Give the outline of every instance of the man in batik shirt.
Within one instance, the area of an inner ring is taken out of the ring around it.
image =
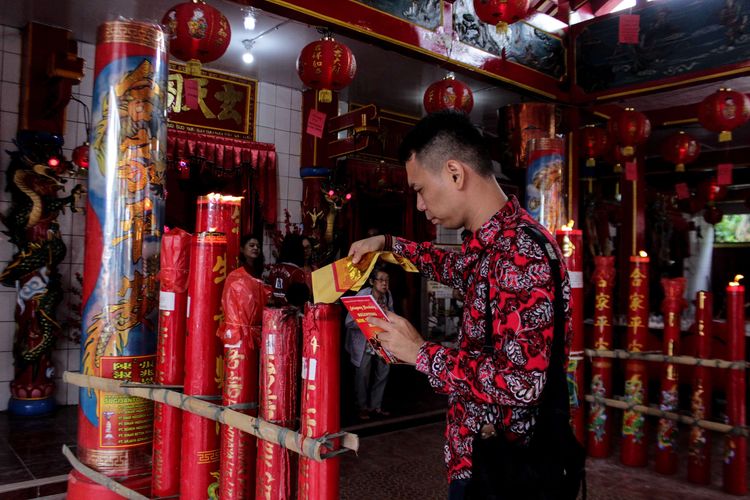
[[[449,395],[445,453],[451,499],[463,499],[471,474],[472,441],[477,434],[495,428],[510,440],[527,439],[533,426],[552,350],[554,284],[547,255],[520,227],[529,225],[540,228],[561,259],[560,251],[551,235],[522,208],[514,196],[507,197],[494,178],[490,157],[481,134],[464,115],[453,112],[441,112],[426,117],[406,136],[400,150],[401,161],[405,162],[409,185],[417,194],[417,207],[433,223],[452,229],[463,228],[469,232],[459,253],[441,250],[428,243],[417,243],[383,234],[355,242],[348,251],[356,264],[367,251],[390,250],[411,260],[426,277],[459,290],[464,296],[464,309],[458,349],[426,341],[405,318],[389,313],[390,323],[373,319],[373,324],[386,330],[378,336],[382,344],[399,358],[426,374],[435,390]],[[483,354],[488,294],[491,310],[495,354]],[[570,338],[569,281],[563,267],[563,296],[566,315],[566,337]]]

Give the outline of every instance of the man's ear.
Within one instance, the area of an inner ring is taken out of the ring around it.
[[[447,160],[445,168],[451,181],[458,189],[462,188],[465,182],[466,178],[466,170],[467,166],[461,162],[454,160]]]

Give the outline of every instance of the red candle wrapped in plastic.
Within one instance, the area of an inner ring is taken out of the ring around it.
[[[745,289],[738,281],[744,277],[737,275],[733,281],[726,286],[727,302],[727,347],[728,359],[732,361],[745,361]],[[743,436],[727,434],[725,438],[723,490],[731,494],[744,496],[747,492],[747,479],[746,475],[747,453],[747,438]],[[729,374],[727,392],[727,408],[728,424],[735,426],[744,426],[746,422],[746,394],[745,369],[731,369]]]
[[[219,340],[216,336],[223,284],[226,278],[226,238],[222,233],[204,232],[193,236],[191,250],[187,329],[188,333],[186,344],[184,394],[218,402],[220,395],[219,383],[221,379],[223,366]],[[218,427],[215,422],[186,411],[183,416],[181,479],[181,499],[206,499],[212,491],[218,489],[219,461],[220,457]]]
[[[707,485],[711,483],[711,433],[696,425],[691,427],[689,439],[687,477],[690,482]],[[713,314],[713,301],[711,292],[699,291],[697,295],[696,324],[697,331],[696,350],[696,358],[709,359]],[[693,395],[691,401],[691,415],[697,419],[706,419],[711,413],[711,391],[712,385],[710,369],[704,366],[696,366],[694,370],[693,385]]]
[[[574,387],[575,395],[570,399],[578,404],[571,406],[571,421],[575,435],[580,443],[584,444],[586,439],[584,412],[579,399],[583,393],[584,369],[583,359],[584,343],[583,314],[584,301],[583,284],[583,253],[582,230],[573,230],[573,220],[556,231],[556,239],[562,251],[570,282],[571,292],[572,337],[567,372],[568,379],[573,379],[573,384],[568,385]]]
[[[613,338],[613,299],[612,294],[616,275],[613,256],[596,256],[593,278],[596,289],[595,296],[594,339],[594,348],[601,350],[611,350]],[[587,444],[588,455],[602,458],[609,455],[611,438],[611,423],[609,419],[610,412],[604,404],[593,403],[590,408],[588,423],[589,433]],[[612,361],[606,358],[594,358],[592,368],[591,395],[606,398],[612,397]]]
[[[241,209],[242,197],[232,196],[213,193],[198,197],[197,203],[196,226],[196,232],[223,232],[227,241],[227,272],[232,271],[240,265],[239,258],[240,249],[239,244],[241,237],[240,231]]]
[[[629,298],[627,316],[627,350],[631,352],[641,352],[645,345],[647,337],[649,310],[649,280],[648,273],[649,259],[646,252],[641,251],[639,256],[631,256],[628,276],[629,280]],[[621,454],[621,461],[624,465],[640,467],[647,465],[647,450],[645,440],[645,417],[642,413],[632,410],[625,410],[623,416]],[[648,380],[646,362],[638,360],[627,360],[625,364],[625,401],[630,404],[647,405],[647,384]]]
[[[686,278],[662,278],[661,282],[664,289],[664,299],[662,303],[662,309],[664,320],[663,353],[668,356],[676,356],[679,352],[681,325],[680,316],[683,309],[687,305],[683,297],[686,286]],[[655,471],[664,474],[674,474],[677,470],[676,442],[678,429],[676,421],[664,418],[660,418],[658,423],[657,438],[657,446],[655,462]],[[673,412],[678,410],[678,375],[677,366],[672,363],[664,363],[664,370],[661,381],[661,398],[660,409]]]
[[[301,431],[305,437],[316,438],[338,432],[340,428],[340,399],[331,395],[338,394],[340,381],[340,365],[339,358],[341,334],[340,329],[341,317],[340,308],[333,304],[307,304],[303,321]],[[339,458],[331,458],[321,462],[302,457],[300,458],[298,482],[299,486],[298,500],[335,500],[339,498]]]
[[[251,416],[257,416],[258,394],[258,354],[260,346],[262,311],[270,296],[270,289],[261,281],[252,276],[242,267],[230,272],[224,285],[222,300],[224,319],[217,333],[224,346],[224,379],[222,405]],[[223,425],[221,431],[220,498],[239,500],[254,498],[256,449],[256,438],[231,426]]]
[[[293,429],[295,420],[299,353],[298,348],[298,332],[297,309],[293,307],[272,308],[268,307],[263,310],[260,361],[261,368],[260,393],[260,418],[283,427]],[[261,441],[258,445],[258,451],[256,467],[256,497],[266,499],[282,499],[291,498],[292,492],[290,481],[293,470],[290,453],[287,449],[268,441]]]
[[[170,230],[163,235],[161,245],[159,320],[159,331],[157,340],[156,383],[164,385],[182,385],[184,374],[184,355],[191,235],[179,228]],[[182,430],[182,410],[160,403],[155,403],[154,414],[153,469],[152,496],[165,497],[179,494],[180,448],[180,438]]]

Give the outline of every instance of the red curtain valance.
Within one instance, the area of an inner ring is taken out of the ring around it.
[[[278,191],[276,169],[276,156],[275,145],[239,139],[220,137],[170,129],[167,135],[167,159],[176,161],[198,157],[206,161],[214,164],[226,170],[239,169],[248,164],[257,174],[257,181],[256,186],[259,196],[263,214],[263,219],[267,224],[275,223],[277,219]]]

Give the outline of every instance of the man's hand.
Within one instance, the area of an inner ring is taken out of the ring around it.
[[[385,236],[381,235],[377,235],[372,237],[356,241],[351,246],[347,255],[352,257],[352,263],[357,264],[361,260],[362,256],[368,253],[383,250],[385,243]]]
[[[425,341],[410,322],[404,318],[392,312],[387,311],[388,321],[373,317],[367,319],[369,323],[384,330],[378,334],[378,339],[381,345],[392,353],[402,361],[414,365],[416,364],[418,352]]]

